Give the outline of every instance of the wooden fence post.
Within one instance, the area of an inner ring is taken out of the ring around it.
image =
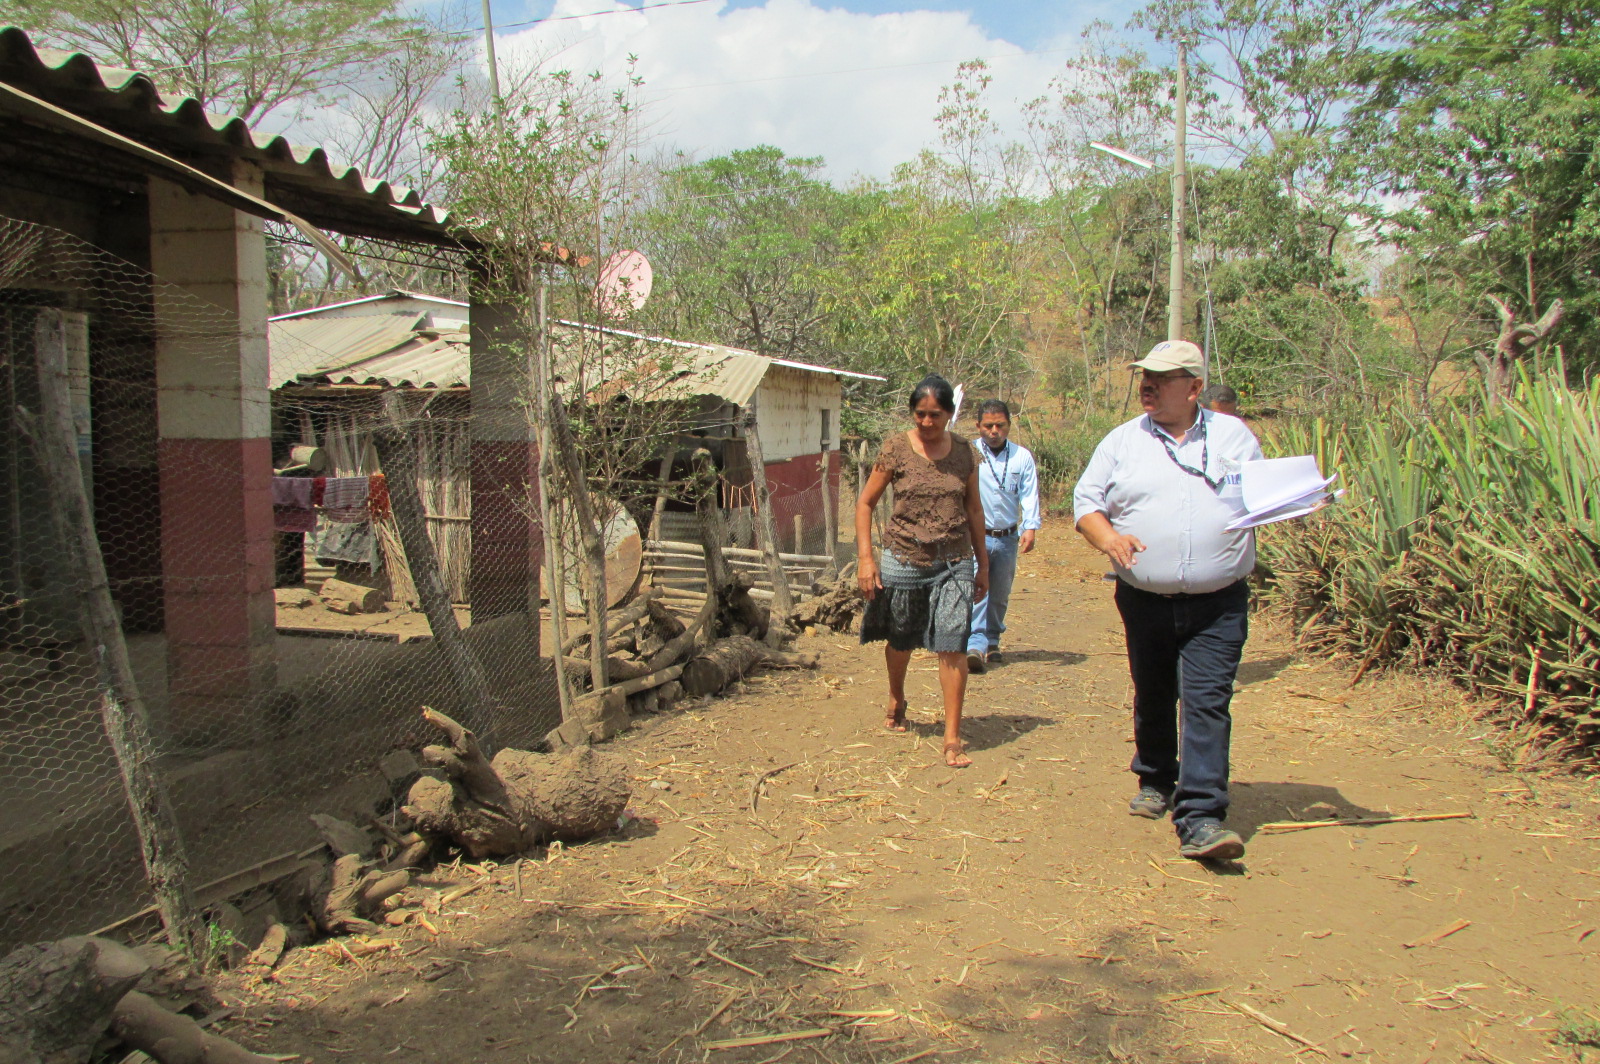
[[[35,327],[35,353],[41,405],[37,418],[18,411],[30,435],[43,472],[53,514],[65,547],[68,571],[78,593],[81,623],[89,651],[94,655],[102,722],[121,774],[125,796],[136,827],[148,882],[161,914],[168,942],[200,966],[206,964],[206,935],[190,883],[188,859],[168,793],[154,766],[156,755],[145,705],[136,685],[120,621],[111,592],[78,455],[69,388],[64,314],[59,310],[41,309]]]
[[[820,463],[821,483],[823,506],[825,552],[830,559],[828,573],[830,579],[837,574],[838,519],[837,508],[838,499],[831,483],[830,452],[825,448],[821,454]]]
[[[780,560],[775,518],[772,510],[770,490],[765,471],[764,456],[757,422],[756,399],[752,396],[745,424],[745,435],[756,494],[759,539],[766,556],[770,578],[773,584],[774,598],[766,639],[767,645],[775,647],[780,646],[787,619],[793,614],[793,602],[785,571]]]

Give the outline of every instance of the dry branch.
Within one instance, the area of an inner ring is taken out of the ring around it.
[[[1331,1057],[1330,1053],[1320,1045],[1294,1032],[1281,1022],[1263,1013],[1247,1004],[1229,999],[1223,999],[1225,1004],[1278,1035],[1302,1045],[1322,1055]]]
[[[1459,919],[1423,937],[1402,944],[1404,949],[1412,949],[1437,942],[1471,926],[1471,921],[1464,919]]]
[[[1271,822],[1260,825],[1257,832],[1271,834],[1327,827],[1369,826],[1396,823],[1427,822],[1467,818],[1472,818],[1476,815],[1469,811],[1447,813],[1311,821]]]
[[[826,1037],[836,1033],[832,1028],[815,1028],[799,1031],[768,1035],[749,1036],[709,1041],[702,1044],[703,1048],[710,1050],[722,1050],[775,1044]]]

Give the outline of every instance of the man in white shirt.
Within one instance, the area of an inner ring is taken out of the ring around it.
[[[1075,526],[1090,544],[1109,557],[1117,573],[1116,602],[1123,620],[1134,689],[1135,755],[1131,766],[1141,785],[1129,812],[1157,820],[1171,810],[1183,857],[1234,860],[1244,855],[1243,838],[1223,825],[1228,804],[1232,688],[1248,630],[1248,576],[1255,563],[1253,532],[1228,532],[1225,527],[1244,511],[1239,478],[1243,463],[1263,457],[1258,441],[1241,420],[1199,407],[1204,359],[1199,348],[1185,340],[1160,343],[1134,367],[1143,371],[1139,395],[1145,414],[1111,431],[1098,445],[1074,491]],[[1183,712],[1180,751],[1177,704]]]
[[[1038,478],[1034,456],[1026,449],[1008,440],[1011,419],[1008,404],[997,398],[979,404],[976,416],[979,437],[974,444],[978,459],[978,476],[990,563],[989,591],[974,603],[968,649],[969,673],[984,673],[990,663],[1000,664],[1000,637],[1006,630],[1005,618],[1020,554],[1031,553],[1041,521]]]

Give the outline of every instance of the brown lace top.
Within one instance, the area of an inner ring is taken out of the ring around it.
[[[966,506],[966,485],[976,465],[970,441],[952,433],[949,454],[935,463],[915,452],[905,432],[898,432],[885,441],[874,467],[888,474],[893,490],[893,506],[886,533],[887,547],[894,556],[907,564],[925,567],[940,562],[973,556]]]

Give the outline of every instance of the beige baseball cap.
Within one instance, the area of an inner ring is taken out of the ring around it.
[[[1204,376],[1204,355],[1200,347],[1189,341],[1178,340],[1160,342],[1142,359],[1132,364],[1131,368],[1160,372],[1184,370],[1197,377]]]

